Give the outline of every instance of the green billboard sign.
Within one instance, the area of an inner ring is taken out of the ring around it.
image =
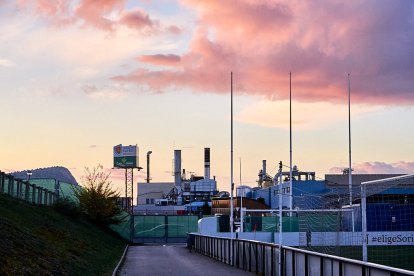
[[[138,148],[136,145],[132,146],[122,146],[122,144],[118,145],[113,148],[114,163],[114,167],[117,168],[137,168],[138,166]]]

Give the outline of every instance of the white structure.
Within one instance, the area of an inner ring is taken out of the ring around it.
[[[174,187],[174,183],[172,182],[154,182],[150,183],[138,183],[137,186],[137,192],[138,190],[137,198],[137,205],[154,205],[156,199],[160,199],[164,197],[164,195],[167,195]]]

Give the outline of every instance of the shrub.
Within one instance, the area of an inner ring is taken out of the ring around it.
[[[94,169],[85,168],[85,174],[82,180],[82,189],[74,189],[75,196],[78,200],[81,211],[92,221],[100,225],[119,224],[123,219],[120,215],[122,211],[116,202],[119,197],[119,192],[112,190],[111,187],[112,182],[109,179],[110,173],[105,172],[102,165],[92,168]]]

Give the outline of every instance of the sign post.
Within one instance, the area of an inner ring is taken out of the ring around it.
[[[113,154],[114,168],[118,168],[125,169],[125,200],[123,204],[122,204],[125,210],[132,212],[133,200],[133,169],[137,168],[139,171],[138,152],[139,154],[137,145],[124,146],[120,144],[113,147]]]
[[[143,169],[139,167],[138,149],[137,145],[124,146],[120,144],[113,147],[113,154],[114,168],[118,168],[125,169],[125,199],[122,205],[125,210],[131,214],[130,223],[130,239],[133,243],[134,224],[133,207],[133,184],[133,171],[136,167],[138,170]]]

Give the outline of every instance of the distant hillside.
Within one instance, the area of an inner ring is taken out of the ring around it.
[[[0,194],[0,275],[111,275],[124,250],[126,243],[111,232],[100,228],[82,219],[71,219],[57,212],[50,207],[37,207]]]
[[[31,179],[47,178],[52,179],[54,179],[67,183],[73,184],[74,185],[78,185],[77,181],[76,180],[68,169],[64,167],[58,166],[55,167],[43,168],[34,169],[30,171],[32,172]],[[27,175],[28,169],[23,171],[11,173],[14,177],[19,178],[25,180],[29,177]]]

